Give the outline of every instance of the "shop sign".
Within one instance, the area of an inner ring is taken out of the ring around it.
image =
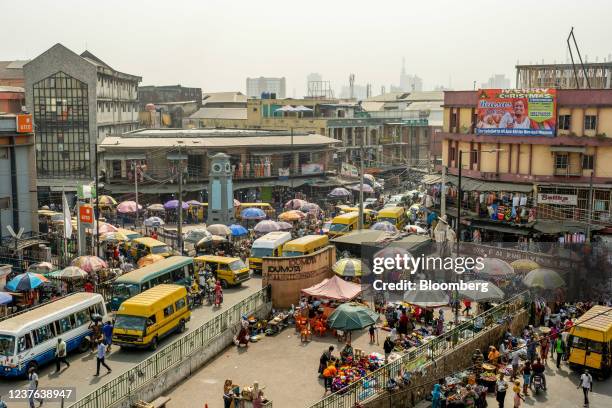
[[[547,204],[568,205],[575,206],[578,204],[577,199],[577,195],[557,194],[551,194],[539,193],[537,199],[538,204]]]
[[[290,172],[290,168],[279,168],[278,171],[279,179],[281,180],[285,180],[289,178]]]
[[[311,163],[309,164],[302,164],[301,169],[301,174],[305,175],[308,174],[318,174],[324,172],[324,167],[322,164],[316,163]]]
[[[32,115],[30,114],[18,114],[16,123],[17,123],[17,133],[32,133],[33,131],[33,126]]]
[[[359,172],[357,167],[353,165],[346,162],[342,162],[341,167],[340,174],[345,177],[354,178],[359,178]]]
[[[82,224],[93,224],[94,220],[94,216],[93,207],[90,205],[81,205],[79,208],[79,219]]]
[[[537,89],[482,89],[478,91],[476,134],[524,136],[554,136],[556,128],[556,90],[551,88],[539,88]]]
[[[96,194],[95,186],[91,185],[92,184],[89,184],[85,185],[79,185],[77,188],[77,195],[79,199],[92,199]]]

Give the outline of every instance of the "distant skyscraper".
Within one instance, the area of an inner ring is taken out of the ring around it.
[[[491,76],[487,82],[481,84],[481,88],[486,89],[506,89],[510,88],[511,84],[510,79],[506,78],[504,74],[495,74]]]
[[[313,82],[319,82],[323,80],[323,76],[319,73],[311,73],[307,75],[307,78],[306,89],[308,89],[308,83]]]
[[[423,90],[423,86],[422,79],[416,75],[410,75],[406,73],[405,58],[402,58],[402,68],[400,76],[400,89],[405,92],[410,92],[415,91],[419,92]]]
[[[262,93],[274,93],[277,99],[286,98],[286,82],[285,77],[278,78],[264,77],[260,77],[258,78],[246,78],[246,90],[248,98],[261,98]]]

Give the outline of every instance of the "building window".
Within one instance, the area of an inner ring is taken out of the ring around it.
[[[585,170],[593,170],[594,168],[594,156],[592,155],[583,155],[582,158],[582,169]]]
[[[584,126],[585,130],[596,130],[597,122],[597,117],[594,115],[585,115],[584,120]]]
[[[188,175],[192,177],[196,177],[202,174],[203,164],[202,155],[188,155],[187,165],[188,169]]]
[[[449,148],[449,163],[448,163],[450,166],[450,162],[456,160],[456,150],[453,144]]]
[[[450,123],[450,127],[451,129],[456,127],[457,125],[457,114],[455,111],[451,111]]]
[[[571,115],[560,115],[559,118],[559,129],[564,130],[570,130],[571,124]]]
[[[471,150],[470,155],[470,163],[473,164],[477,165],[478,163],[478,151],[476,150]]]
[[[7,147],[0,147],[0,160],[4,159],[8,159],[9,155],[8,157],[9,148]]]
[[[568,166],[568,155],[566,154],[556,154],[555,157],[555,168],[558,169],[566,169]]]

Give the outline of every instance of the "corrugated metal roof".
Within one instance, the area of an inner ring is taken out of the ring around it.
[[[188,119],[224,119],[243,120],[247,120],[247,108],[209,108],[203,107],[191,115],[190,115]]]
[[[478,180],[476,179],[466,177],[462,177],[462,191],[493,191],[497,192],[501,191],[508,192],[533,192],[533,184],[524,184],[500,182]],[[423,177],[422,182],[429,185],[439,183],[441,182],[441,175],[434,174],[430,174]],[[458,185],[458,178],[457,176],[446,174],[446,183],[454,185]]]
[[[203,105],[210,103],[227,103],[231,102],[242,103],[247,103],[247,96],[239,92],[216,92],[212,93],[207,93],[202,96],[203,101]]]

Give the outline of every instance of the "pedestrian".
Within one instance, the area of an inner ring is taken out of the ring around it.
[[[328,390],[332,393],[332,386],[333,380],[337,374],[337,369],[334,363],[330,361],[328,364],[328,366],[324,369],[323,373],[324,383],[324,395],[326,394]]]
[[[440,408],[441,406],[441,401],[442,397],[441,386],[440,384],[435,384],[432,393],[432,408]]]
[[[532,370],[531,363],[530,361],[526,361],[521,371],[523,376],[523,393],[528,396],[528,389],[530,385],[531,381]]]
[[[112,372],[111,368],[105,363],[106,349],[106,347],[101,340],[97,340],[97,355],[96,374],[93,376],[99,376],[100,366],[101,365],[105,367],[108,371],[108,374]]]
[[[234,388],[232,380],[226,379],[224,385],[224,395],[223,393],[224,408],[229,408],[231,407],[234,400],[235,395],[234,392]]]
[[[106,348],[107,353],[111,351],[112,339],[113,331],[114,327],[111,321],[107,321],[102,328],[103,337]]]
[[[514,408],[519,408],[521,404],[522,403],[520,402],[525,400],[521,394],[520,380],[515,380],[513,389],[514,393],[513,402],[514,400]]]
[[[55,357],[56,369],[55,373],[60,373],[60,365],[63,361],[67,368],[71,366],[70,365],[66,358],[67,352],[67,347],[66,343],[62,338],[58,338],[55,353]]]
[[[3,399],[1,395],[0,397],[0,408],[7,408],[6,402]]]
[[[388,362],[389,357],[395,346],[395,343],[392,341],[390,336],[387,336],[383,346],[385,357],[385,364],[389,363]]]
[[[35,406],[34,402],[36,399],[39,403],[39,407],[43,405],[43,400],[40,398],[35,398],[35,395],[38,388],[39,382],[39,377],[37,373],[35,367],[30,367],[28,371],[28,377],[29,385],[28,383],[29,403],[29,407],[34,408]]]
[[[374,325],[371,325],[368,330],[369,331],[370,343],[371,344],[375,343],[375,337],[376,329]]]
[[[322,375],[324,370],[327,368],[329,362],[333,360],[333,356],[334,346],[332,345],[333,346],[329,346],[328,350],[323,353],[320,358],[320,362],[318,371],[319,375]]]
[[[562,338],[560,336],[555,340],[554,349],[556,353],[556,367],[560,369],[560,364],[565,352],[565,343],[564,343]]]
[[[519,350],[517,349],[511,353],[511,355],[512,375],[511,380],[515,380],[517,377],[519,372],[520,354]]]
[[[578,388],[582,388],[583,393],[584,397],[584,406],[587,407],[589,406],[588,393],[592,391],[592,387],[593,381],[592,377],[589,372],[586,368],[580,378],[580,383],[578,387]]]
[[[506,394],[507,387],[507,383],[504,379],[504,374],[499,374],[499,378],[496,382],[495,387],[496,399],[498,403],[499,408],[504,408],[504,402]]]

